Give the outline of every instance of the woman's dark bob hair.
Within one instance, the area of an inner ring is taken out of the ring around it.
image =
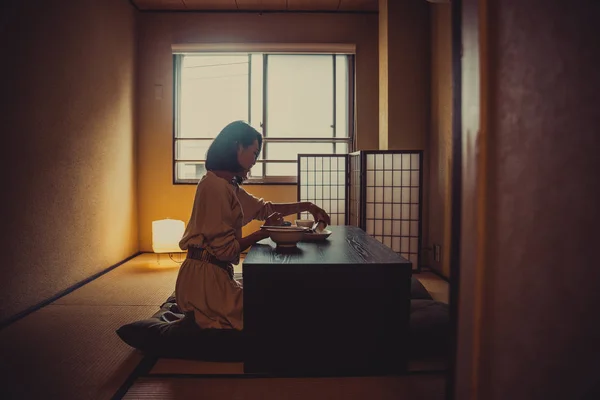
[[[223,128],[210,146],[207,152],[205,165],[207,170],[212,171],[226,171],[235,173],[240,172],[242,168],[238,161],[237,152],[240,145],[245,148],[251,146],[256,139],[258,142],[259,153],[262,148],[263,139],[261,134],[255,129],[243,121],[234,121]]]

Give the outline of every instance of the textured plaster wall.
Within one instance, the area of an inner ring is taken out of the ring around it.
[[[429,143],[429,155],[428,160],[430,164],[429,173],[429,245],[441,245],[441,253],[439,262],[429,253],[429,265],[449,278],[450,234],[450,229],[452,138],[452,52],[451,29],[451,9],[450,4],[436,4],[431,6],[431,54],[432,58],[431,81],[431,123]]]
[[[31,0],[4,2],[0,13],[0,40],[3,56],[0,68],[4,89],[0,111],[2,134],[2,205],[1,211],[3,247],[6,255],[0,264],[0,321],[5,319],[130,256],[138,251],[137,232],[134,117],[135,9],[125,0]]]
[[[524,0],[516,2],[489,0],[483,14],[474,0],[463,1],[463,89],[470,85],[476,90],[463,90],[463,129],[465,165],[463,173],[463,223],[461,273],[461,330],[474,323],[474,336],[459,335],[458,398],[467,398],[472,386],[470,376],[474,374],[479,399],[591,399],[600,397],[598,382],[600,330],[596,317],[600,302],[598,256],[597,252],[600,196],[598,189],[600,165],[600,75],[598,69],[600,54],[598,19],[600,3],[588,1],[562,1]],[[481,103],[465,95],[481,96]],[[482,290],[474,292],[468,288],[479,286]],[[480,67],[481,85],[477,86]],[[478,53],[482,62],[474,62]],[[475,353],[467,352],[474,345]]]

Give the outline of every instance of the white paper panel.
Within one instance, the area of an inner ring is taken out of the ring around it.
[[[367,187],[366,194],[366,199],[367,203],[373,203],[375,200],[375,191],[373,187]]]
[[[388,202],[387,202],[383,204],[383,218],[387,220],[391,220],[393,218],[392,211],[392,204]]]
[[[396,252],[400,252],[401,251],[400,240],[401,238],[397,236],[394,236],[392,239],[392,250]]]
[[[401,221],[401,235],[404,236],[409,236],[410,234],[410,228],[409,221]]]
[[[385,220],[387,221],[383,221],[383,234],[386,235],[391,236],[392,234],[392,221],[390,220]]]
[[[375,219],[375,233],[377,234],[381,234],[383,230],[383,221]]]
[[[379,203],[376,203],[375,206],[375,218],[378,219],[383,219],[383,204]]]
[[[392,246],[392,238],[389,236],[385,236],[383,239],[383,243],[387,246],[391,248]]]
[[[393,186],[393,172],[391,171],[386,171],[382,174],[384,175],[383,184],[384,186],[389,187]]]
[[[412,154],[411,157],[411,169],[418,170],[419,168],[419,155],[417,154]]]
[[[366,158],[367,160],[366,162],[367,170],[374,170],[375,168],[375,156],[372,154],[367,154]]]
[[[382,203],[383,201],[383,187],[376,187],[375,190],[375,202]]]
[[[402,237],[401,240],[401,250],[403,253],[407,253],[409,250],[409,238],[407,237]]]
[[[386,203],[392,203],[393,201],[392,188],[390,187],[384,187],[383,200]]]
[[[411,188],[410,191],[410,202],[413,203],[418,203],[419,201],[419,188]]]
[[[375,186],[383,186],[384,182],[384,176],[382,171],[376,171],[375,174]]]
[[[410,190],[405,188],[403,188],[402,191],[401,202],[404,203],[410,203]]]
[[[402,215],[401,214],[401,205],[399,204],[392,204],[392,218],[395,219],[400,219]]]

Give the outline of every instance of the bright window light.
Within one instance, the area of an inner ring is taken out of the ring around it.
[[[212,141],[224,126],[235,120],[244,120],[256,128],[265,137],[263,150],[256,166],[252,169],[250,182],[261,183],[296,183],[298,154],[345,154],[352,150],[353,124],[351,111],[354,107],[353,84],[353,56],[326,54],[311,55],[251,53],[245,54],[225,54],[195,53],[175,55],[175,93],[174,174],[176,183],[196,183],[206,172],[204,165],[206,152]]]

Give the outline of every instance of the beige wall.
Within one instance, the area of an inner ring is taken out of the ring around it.
[[[140,251],[151,251],[151,222],[156,219],[175,218],[187,222],[191,209],[195,185],[172,185],[172,149],[173,143],[172,120],[172,66],[171,43],[249,42],[316,43],[355,43],[357,47],[356,63],[357,135],[359,149],[378,149],[378,18],[376,14],[246,14],[152,13],[140,14],[139,23],[138,115],[139,137],[138,153],[139,181],[139,229]],[[295,201],[297,197],[296,186],[248,186],[247,190],[259,196],[278,202]],[[162,101],[154,98],[154,85],[162,85],[164,94]],[[245,234],[257,227],[258,223],[254,223],[245,228]]]
[[[382,150],[426,150],[429,127],[430,70],[430,36],[429,3],[423,0],[379,0],[379,39],[380,62],[379,71],[380,75],[379,84],[380,95],[379,142]]]
[[[426,247],[430,244],[429,235],[429,169],[430,83],[431,79],[430,64],[430,4],[421,0],[379,0],[379,107],[379,127],[378,140],[381,150],[424,150],[423,177],[422,232],[422,247]],[[422,265],[429,265],[428,254],[422,250]]]
[[[524,0],[517,2],[463,0],[463,31],[462,86],[463,189],[457,386],[456,399],[600,399],[598,380],[598,355],[600,351],[600,325],[596,322],[600,303],[598,249],[600,218],[598,182],[600,138],[600,75],[597,70],[600,57],[598,16],[600,12],[600,3],[580,1],[566,3],[562,1]]]
[[[5,319],[130,256],[138,251],[137,230],[134,135],[135,11],[126,0],[85,1],[81,0],[31,0],[26,2],[4,3],[0,16],[0,41],[4,57],[0,65],[0,75],[4,80],[3,105],[0,109],[3,136],[2,155],[3,208],[2,213],[3,247],[9,251],[0,268],[0,321]]]
[[[388,10],[388,0],[379,0],[378,25],[379,68],[379,129],[378,138],[380,150],[389,150],[389,140],[388,136],[389,128],[389,68],[388,45],[388,21],[389,17]]]
[[[431,8],[431,55],[432,59],[431,80],[431,135],[429,139],[429,216],[429,245],[437,244],[441,246],[441,254],[440,261],[436,262],[433,256],[429,257],[430,266],[434,268],[445,276],[449,277],[450,226],[452,142],[452,52],[451,29],[451,6],[447,4],[433,4]]]

